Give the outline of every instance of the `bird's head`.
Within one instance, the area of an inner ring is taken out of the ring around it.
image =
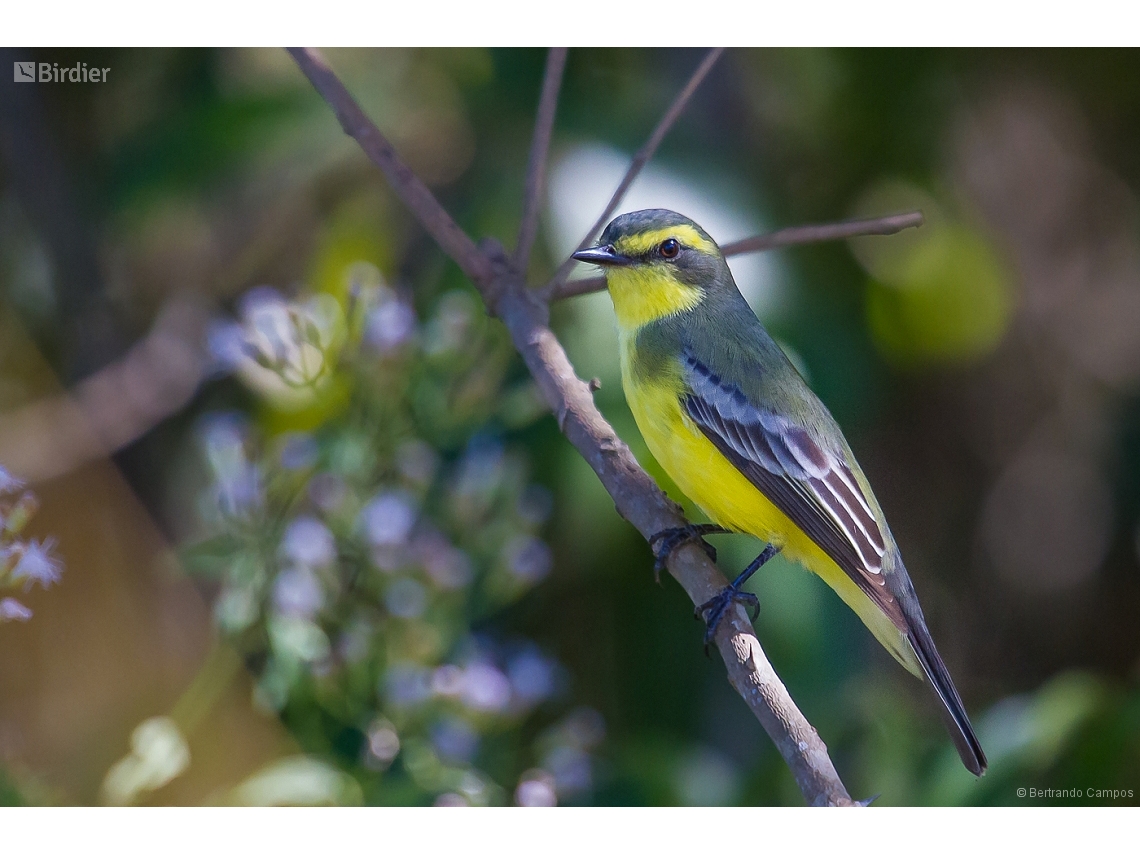
[[[605,273],[620,327],[633,329],[663,317],[694,308],[712,291],[726,285],[735,289],[731,274],[718,246],[701,227],[686,217],[666,209],[650,209],[623,214],[612,221],[603,232],[596,246],[574,253],[574,259],[600,266]]]

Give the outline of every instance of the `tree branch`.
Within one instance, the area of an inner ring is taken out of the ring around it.
[[[546,166],[559,92],[567,55],[567,48],[551,48],[548,52],[541,95],[536,117],[535,128],[528,160],[522,217],[513,262],[516,269],[525,274],[537,229],[539,209],[545,182]]]
[[[112,455],[191,402],[210,366],[200,344],[209,318],[208,309],[193,298],[174,297],[164,306],[148,334],[119,359],[101,368],[67,391],[44,397],[0,415],[0,447],[4,452],[6,465],[32,483],[59,476],[89,462]],[[0,315],[0,334],[12,337],[8,319]]]
[[[292,53],[340,118],[348,133],[382,153],[382,167],[400,198],[417,200],[408,206],[423,222],[425,213],[438,223],[444,216],[461,238],[448,231],[449,243],[440,245],[465,269],[478,269],[480,275],[471,277],[492,312],[504,321],[515,345],[556,418],[560,429],[593,469],[614,501],[617,511],[646,537],[686,523],[678,506],[664,495],[596,408],[588,385],[578,377],[548,323],[548,306],[537,294],[531,293],[497,241],[485,239],[475,251],[481,263],[476,264],[467,251],[475,245],[454,224],[427,190],[414,176],[375,127],[363,115],[316,51],[306,50]],[[836,772],[822,740],[795,705],[769,663],[742,608],[734,606],[719,625],[715,640],[727,668],[730,681],[757,717],[790,768],[809,805],[849,805],[853,803]],[[699,548],[689,544],[670,555],[669,569],[695,604],[705,602],[726,585],[726,580]],[[357,115],[348,114],[350,103]],[[433,226],[424,222],[434,236]]]
[[[908,228],[920,227],[925,221],[920,210],[876,218],[844,221],[834,223],[791,227],[733,242],[721,248],[726,257],[795,245],[869,235],[891,235]],[[543,289],[543,296],[551,302],[606,289],[605,277],[599,276],[563,282],[558,288]]]
[[[376,126],[367,117],[319,52],[309,48],[288,48],[289,53],[321,96],[333,109],[345,133],[354,138],[371,161],[384,173],[393,189],[440,246],[460,267],[476,284],[487,283],[490,274],[489,265],[474,243],[455,222],[430,191],[411,170]]]
[[[800,244],[844,239],[856,236],[891,235],[906,229],[918,227],[925,223],[921,211],[912,211],[876,218],[842,221],[837,223],[789,227],[767,234],[741,240],[726,245],[721,249],[726,257],[741,254]]]
[[[659,146],[717,60],[723,52],[724,48],[714,48],[709,51],[693,73],[686,85],[677,96],[651,134],[644,146],[635,154],[625,175],[602,213],[578,246],[577,251],[586,248],[607,223],[628,189]],[[558,269],[544,292],[554,292],[565,283],[570,272],[578,262],[569,257]]]

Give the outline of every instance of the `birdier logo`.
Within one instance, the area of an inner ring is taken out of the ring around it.
[[[107,82],[110,68],[89,67],[86,62],[79,62],[70,67],[60,67],[58,63],[15,61],[14,66],[14,82],[95,83]]]

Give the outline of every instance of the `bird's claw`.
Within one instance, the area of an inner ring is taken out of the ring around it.
[[[706,630],[704,638],[704,645],[706,657],[720,622],[731,605],[739,603],[752,611],[752,621],[756,620],[759,614],[760,606],[757,596],[729,585],[724,588],[715,596],[695,609],[694,618],[703,618],[706,623]]]
[[[703,535],[726,532],[721,526],[710,524],[691,524],[689,525],[661,530],[649,538],[649,544],[655,555],[654,568],[654,580],[660,585],[660,576],[666,565],[668,558],[675,549],[695,539],[712,562],[717,561],[717,551],[713,546],[703,539]]]

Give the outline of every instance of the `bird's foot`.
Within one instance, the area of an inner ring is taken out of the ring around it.
[[[724,588],[715,596],[695,609],[694,618],[703,618],[706,623],[706,630],[704,638],[704,645],[706,656],[720,622],[729,608],[735,603],[739,603],[752,611],[752,621],[758,617],[760,609],[759,601],[756,595],[742,590],[735,583]]]
[[[716,596],[696,608],[694,617],[705,619],[707,625],[704,642],[706,656],[718,626],[725,613],[733,603],[738,602],[753,610],[752,621],[758,617],[760,608],[758,597],[742,590],[743,586],[754,573],[781,550],[779,545],[769,542],[764,549],[732,583],[720,591]]]
[[[660,576],[671,553],[679,547],[693,540],[698,540],[702,548],[711,561],[716,562],[717,556],[716,549],[702,539],[707,534],[728,533],[727,529],[715,524],[688,524],[690,525],[660,530],[649,539],[649,544],[655,555],[654,570],[655,581],[660,585]]]

